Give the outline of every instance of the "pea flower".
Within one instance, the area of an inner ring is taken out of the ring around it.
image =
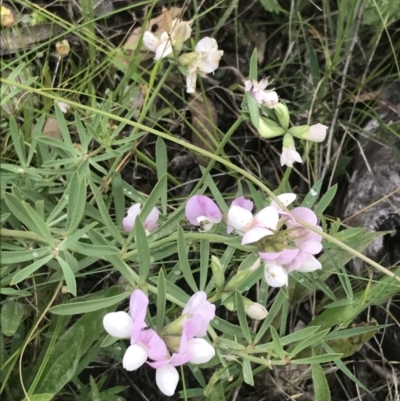
[[[215,202],[207,196],[203,195],[194,195],[188,199],[185,209],[185,213],[186,217],[190,223],[196,226],[200,226],[200,231],[204,232],[208,231],[212,228],[214,224],[220,223],[222,219],[222,214],[219,208]]]
[[[220,60],[223,54],[223,50],[218,50],[218,45],[215,39],[208,37],[204,37],[195,45],[195,52],[187,53],[179,57],[178,62],[189,70],[186,78],[187,88],[187,93],[195,93],[197,75],[204,77],[208,74],[213,72],[218,68]]]
[[[269,206],[263,209],[254,216],[251,211],[241,206],[235,205],[231,205],[228,213],[228,217],[227,221],[228,225],[228,229],[232,228],[241,236],[243,236],[242,243],[243,245],[255,242],[264,237],[273,235],[277,228],[279,217],[277,210],[273,207]]]
[[[288,230],[287,238],[289,243],[286,245],[291,247],[279,252],[260,252],[259,254],[265,263],[265,277],[269,285],[276,287],[287,285],[288,281],[287,274],[293,271],[310,272],[323,268],[321,264],[313,255],[318,254],[322,249],[322,236],[304,226],[295,219],[297,217],[317,229],[321,229],[317,224],[317,217],[313,211],[304,207],[295,207],[289,214],[281,210],[280,213],[285,220],[285,224]]]
[[[293,163],[296,162],[302,163],[302,159],[299,153],[296,151],[293,138],[291,134],[285,134],[283,138],[283,146],[282,153],[280,158],[280,162],[281,166],[285,165],[289,167],[293,167]]]
[[[133,228],[135,223],[136,217],[140,214],[141,208],[141,203],[136,203],[128,209],[126,217],[123,219],[122,224],[125,231],[130,232]],[[160,226],[157,222],[159,217],[159,210],[154,207],[150,213],[146,218],[143,223],[144,228],[147,235],[148,235],[157,228]]]
[[[167,57],[173,54],[173,51],[177,56],[181,52],[184,42],[190,38],[192,21],[183,21],[179,19],[174,19],[171,24],[171,28],[169,32],[164,31],[159,38],[149,31],[146,31],[143,37],[143,43],[147,48],[155,53],[154,59],[156,60]]]
[[[264,78],[258,82],[255,80],[247,80],[244,82],[245,86],[245,91],[256,100],[258,104],[263,105],[271,109],[275,108],[274,107],[279,101],[277,93],[274,91],[267,91],[265,90],[268,84],[268,78]]]
[[[105,330],[112,336],[121,339],[125,339],[130,338],[137,339],[143,327],[145,327],[145,319],[147,308],[149,301],[147,296],[139,289],[134,290],[130,298],[130,307],[129,314],[123,311],[107,313],[103,319],[103,325]]]

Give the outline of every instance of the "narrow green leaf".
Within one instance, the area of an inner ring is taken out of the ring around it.
[[[42,257],[51,253],[49,246],[44,248],[39,248],[31,250],[19,251],[1,251],[1,260],[2,264],[21,263],[21,262],[30,261],[35,258]]]
[[[270,326],[270,330],[274,349],[277,355],[281,360],[285,360],[286,354],[283,348],[283,346],[280,339],[278,334],[276,330],[273,326]]]
[[[257,48],[255,48],[250,59],[249,70],[249,79],[252,80],[258,80],[258,63],[257,52]]]
[[[183,273],[185,279],[187,283],[194,293],[198,291],[197,285],[194,279],[190,266],[188,259],[187,251],[186,246],[186,242],[183,230],[181,226],[178,226],[178,249],[179,263]]]
[[[259,121],[260,117],[259,110],[259,105],[256,99],[251,96],[250,96],[248,92],[245,92],[245,99],[247,103],[248,109],[250,114],[250,118],[251,122],[255,127],[257,130],[259,127]]]
[[[70,293],[75,296],[77,295],[77,290],[75,276],[69,264],[62,258],[58,256],[56,258],[63,272],[64,277],[66,282],[66,285]]]
[[[103,222],[107,230],[119,244],[123,245],[125,242],[119,231],[117,229],[114,223],[111,218],[108,210],[104,202],[103,197],[100,192],[96,185],[92,183],[90,183],[91,188],[97,204]]]
[[[17,330],[22,320],[24,313],[24,306],[16,300],[6,300],[1,309],[1,327],[2,333],[6,336],[13,336]]]
[[[54,257],[52,255],[48,255],[41,259],[22,269],[16,273],[13,277],[11,281],[11,285],[13,285],[17,284],[26,279],[34,273],[41,267],[51,260]]]
[[[320,364],[312,364],[312,376],[314,388],[314,401],[330,401],[331,397],[329,387],[323,370]]]
[[[158,276],[157,295],[157,307],[156,328],[157,332],[161,332],[161,330],[164,326],[165,311],[166,303],[166,281],[164,271],[165,270],[161,269]]]
[[[65,118],[63,113],[57,104],[55,106],[55,113],[56,119],[59,125],[60,130],[63,138],[64,144],[68,147],[73,148],[73,144],[71,138],[70,132]]]
[[[127,292],[114,296],[108,297],[104,297],[100,299],[96,299],[82,302],[72,302],[60,305],[55,306],[50,309],[50,312],[57,315],[72,315],[92,312],[110,307],[111,306],[118,304],[129,297],[131,296],[131,292]]]
[[[73,247],[76,242],[80,239],[90,230],[95,227],[98,223],[99,222],[92,222],[92,223],[75,232],[67,238],[62,241],[58,246],[60,250],[65,250],[71,247]]]
[[[159,136],[156,143],[156,155],[157,177],[159,181],[163,176],[163,175],[167,173],[168,160],[167,153],[167,149],[164,140]],[[164,189],[161,194],[161,201],[162,212],[165,216],[167,212],[167,197],[168,195],[167,180],[164,180]]]
[[[245,310],[243,299],[242,295],[237,291],[236,292],[236,302],[237,314],[240,326],[243,332],[243,334],[248,344],[252,344],[252,337],[250,332],[249,325],[247,320],[247,316]]]
[[[160,177],[156,185],[153,189],[142,209],[140,215],[140,216],[143,222],[144,221],[151,211],[156,205],[159,200],[163,195],[164,190],[165,191],[167,179],[167,174],[165,174],[161,177]]]
[[[252,386],[254,386],[254,378],[252,370],[251,363],[248,359],[243,359],[242,366],[242,371],[244,382]]]
[[[336,194],[338,187],[336,183],[335,185],[329,188],[327,192],[323,195],[321,199],[318,203],[315,209],[315,212],[317,216],[321,216],[329,205],[330,205]]]
[[[343,355],[339,353],[333,353],[331,354],[326,354],[315,356],[314,356],[307,358],[303,358],[291,361],[292,364],[317,364],[330,362],[334,361],[338,359]]]
[[[273,320],[280,311],[283,303],[286,298],[286,294],[285,294],[284,290],[281,289],[276,297],[272,306],[269,311],[268,315],[259,329],[256,336],[254,340],[254,344],[257,344],[262,338],[270,326]]]
[[[3,295],[17,297],[25,297],[30,296],[33,294],[31,292],[24,290],[17,290],[12,288],[4,287],[0,287],[0,294]]]
[[[200,281],[199,288],[202,292],[205,288],[208,274],[209,263],[210,257],[209,240],[203,238],[200,242]]]
[[[24,205],[24,202],[21,202],[15,195],[8,193],[4,193],[4,199],[7,206],[12,214],[31,231],[35,232],[41,236],[45,239],[39,227],[37,226],[28,210]],[[37,215],[35,211],[33,212]],[[42,221],[42,226],[44,223]]]
[[[76,173],[74,173],[71,178],[69,182],[67,190],[68,196],[68,202],[67,225],[67,231],[70,235],[77,229],[84,215],[86,199],[86,187],[87,185],[85,176],[81,177]]]
[[[324,338],[325,338],[329,331],[329,329],[328,329],[312,334],[297,344],[291,352],[290,350],[289,359],[293,359],[296,355],[306,348],[310,346],[314,346]]]
[[[17,124],[13,116],[11,116],[9,121],[10,127],[10,132],[12,140],[13,147],[18,157],[20,163],[23,168],[27,166],[26,160],[25,147],[23,138],[19,131]]]
[[[123,181],[120,173],[114,173],[112,179],[112,191],[115,209],[116,219],[118,226],[126,214],[125,207],[125,197],[123,189]]]
[[[317,200],[321,190],[322,184],[322,180],[320,179],[313,185],[309,192],[304,199],[302,203],[302,206],[309,208],[311,208]]]
[[[320,329],[320,327],[318,326],[311,326],[303,329],[290,334],[281,338],[281,342],[283,346],[287,345],[291,343],[300,341],[309,336],[310,336]]]
[[[56,396],[53,394],[47,393],[43,393],[41,394],[36,394],[29,396],[29,400],[32,401],[50,401]],[[25,401],[27,399],[23,400]]]
[[[137,247],[138,251],[139,265],[139,274],[140,280],[144,282],[147,278],[149,274],[151,265],[150,251],[146,234],[140,216],[137,216],[134,226],[134,230],[135,234]]]
[[[318,60],[315,50],[313,46],[313,42],[307,37],[306,38],[306,45],[308,53],[309,59],[309,63],[313,84],[316,91],[321,78]]]

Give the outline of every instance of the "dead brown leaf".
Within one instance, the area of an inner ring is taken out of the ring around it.
[[[54,139],[61,140],[62,136],[60,128],[58,121],[54,118],[49,117],[46,121],[44,125],[42,133],[43,135]]]
[[[192,116],[192,124],[194,128],[191,137],[192,144],[210,152],[216,152],[218,138],[216,130],[218,123],[218,115],[217,110],[212,100],[206,96],[198,95],[189,103]],[[200,154],[195,154],[197,161],[203,166],[207,166],[210,159],[207,157]]]

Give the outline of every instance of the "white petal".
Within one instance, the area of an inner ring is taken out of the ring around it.
[[[262,238],[273,235],[275,233],[269,229],[261,227],[256,226],[247,231],[244,235],[242,241],[242,245],[246,245],[247,244],[256,242]]]
[[[215,349],[205,340],[201,338],[193,338],[187,342],[187,347],[185,351],[192,355],[191,359],[188,361],[194,364],[201,364],[209,362],[213,358],[215,354]]]
[[[315,258],[316,257],[310,256],[301,266],[297,271],[304,272],[304,273],[309,272],[311,272],[322,268],[322,267],[321,263]]]
[[[172,396],[175,392],[177,385],[179,381],[179,374],[177,370],[174,366],[168,364],[164,366],[156,369],[156,383],[158,387],[162,393],[168,396]]]
[[[216,51],[218,50],[218,46],[217,41],[213,38],[209,37],[205,37],[199,41],[196,46],[195,49],[196,52],[207,52]]]
[[[297,195],[293,193],[285,193],[283,194],[277,196],[277,197],[282,204],[286,207],[292,203],[294,202],[294,201],[297,197]],[[273,200],[272,199],[270,206],[271,206],[279,210],[281,210],[280,206]]]
[[[233,227],[238,233],[242,235],[246,232],[252,227],[253,223],[253,216],[250,211],[239,206],[234,205],[229,208],[227,221],[229,226]]]
[[[156,52],[158,47],[159,47],[161,42],[160,41],[154,34],[148,31],[147,30],[144,34],[143,38],[143,42],[146,47],[150,50],[154,52]]]
[[[204,232],[206,232],[210,230],[214,225],[215,224],[206,217],[207,216],[201,216],[197,218],[198,224],[199,222],[200,227],[199,231]]]
[[[215,51],[217,52],[212,51],[214,52],[209,52],[205,58],[203,58],[198,62],[197,67],[198,70],[206,74],[214,72],[218,67],[219,65],[220,60],[223,54],[223,51]]]
[[[276,263],[272,262],[268,262],[266,263],[265,264],[265,279],[268,284],[272,287],[278,287],[287,286],[288,284],[288,275],[285,269],[280,265]]]
[[[157,60],[161,58],[164,58],[171,54],[173,50],[172,46],[170,41],[166,41],[168,42],[164,42],[157,48],[156,53],[154,59]]]
[[[266,207],[256,214],[255,219],[257,226],[270,229],[272,230],[276,230],[278,223],[279,219],[279,215],[276,209],[277,208],[271,207],[273,206],[269,206],[267,207]]]
[[[103,319],[103,326],[107,333],[116,338],[123,339],[127,339],[131,338],[133,326],[133,321],[129,314],[123,311],[117,311],[119,312],[114,312],[106,314]]]
[[[129,371],[133,371],[137,369],[143,365],[146,361],[148,357],[148,354],[146,349],[140,345],[136,344],[132,344],[134,345],[129,346],[126,351],[124,355],[122,363],[125,370]]]
[[[186,78],[187,88],[187,93],[195,93],[196,84],[197,76],[196,72],[189,72]]]

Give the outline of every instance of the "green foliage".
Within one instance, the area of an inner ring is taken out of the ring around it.
[[[151,310],[145,321],[159,332],[179,315],[192,293],[202,289],[219,310],[207,333],[217,355],[200,369],[192,364],[185,370],[185,385],[180,398],[226,401],[243,382],[254,387],[258,372],[290,364],[310,366],[303,379],[312,379],[316,401],[330,401],[325,362],[336,367],[361,388],[368,391],[341,359],[352,355],[386,325],[352,324],[368,307],[385,303],[399,292],[399,283],[390,275],[369,280],[349,275],[346,265],[382,233],[369,233],[360,228],[346,228],[330,217],[341,188],[337,176],[347,173],[351,154],[347,134],[357,133],[373,113],[370,104],[353,101],[399,72],[395,56],[399,43],[390,43],[391,53],[375,55],[383,32],[400,18],[398,1],[367,0],[359,27],[358,1],[339,2],[336,10],[329,0],[321,3],[324,18],[313,17],[319,9],[308,2],[293,2],[289,11],[281,0],[260,0],[258,6],[269,19],[253,26],[239,13],[242,3],[219,0],[207,8],[206,3],[187,7],[199,37],[203,36],[203,19],[211,18],[212,36],[219,40],[234,34],[239,53],[234,56],[243,68],[222,97],[207,87],[207,101],[214,102],[221,121],[211,124],[218,138],[212,153],[187,141],[186,132],[193,132],[192,98],[186,95],[174,71],[176,60],[140,63],[146,52],[133,49],[134,56],[125,57],[100,27],[121,10],[97,16],[94,2],[81,1],[82,19],[72,26],[50,12],[25,1],[17,2],[31,15],[13,29],[16,37],[29,37],[23,29],[39,20],[56,28],[52,37],[12,53],[0,67],[2,74],[0,90],[1,122],[1,255],[0,282],[1,305],[0,370],[0,399],[46,401],[57,399],[116,401],[125,397],[125,387],[112,384],[121,377],[114,374],[127,344],[106,335],[101,322],[105,313],[124,308],[133,289],[140,288],[150,296]],[[263,267],[254,268],[258,257],[256,244],[242,245],[240,237],[226,235],[226,217],[232,198],[246,194],[260,211],[276,195],[293,189],[306,188],[296,202],[315,211],[324,229],[323,254],[318,257],[323,269],[310,273],[291,272],[288,287],[273,291],[264,280]],[[275,128],[274,112],[262,107],[242,88],[244,79],[258,80],[264,75],[289,107],[292,124],[335,123],[339,136],[330,144],[336,153],[325,161],[325,144],[304,145],[303,160],[308,165],[296,175],[274,163],[276,140],[259,139],[259,149],[250,156],[245,149],[251,141],[251,126],[257,128],[261,117]],[[185,202],[190,193],[211,195],[224,214],[223,222],[206,233],[195,231],[185,219]],[[177,159],[192,155],[204,157],[208,162],[193,185],[181,178],[186,167],[172,168]],[[321,295],[313,306],[307,326],[294,330],[290,316],[298,305],[314,296],[317,290]],[[48,50],[70,32],[85,49],[72,49],[73,57],[59,59]],[[268,307],[269,315],[261,322],[252,322],[246,314],[245,298]],[[133,202],[143,205],[130,234],[123,231],[121,221]],[[197,86],[222,86],[229,82],[231,70],[225,67]],[[145,19],[149,23],[158,2],[133,2],[125,8],[130,14],[149,6]],[[149,234],[143,224],[155,206],[161,210],[160,227]],[[247,107],[240,118],[230,104],[227,116],[225,95]],[[262,33],[253,53],[253,43],[248,31]],[[266,174],[262,160],[267,155],[274,174]],[[236,137],[246,138],[246,147],[237,146]],[[368,61],[367,69],[360,71],[359,58]],[[48,133],[49,117],[55,121],[56,129]],[[39,53],[34,69],[26,62]],[[58,102],[72,106],[65,115]],[[356,49],[351,50],[354,34],[358,39]],[[234,191],[224,177],[235,180]],[[28,397],[18,387],[23,380]],[[104,368],[99,375],[93,366]]]

